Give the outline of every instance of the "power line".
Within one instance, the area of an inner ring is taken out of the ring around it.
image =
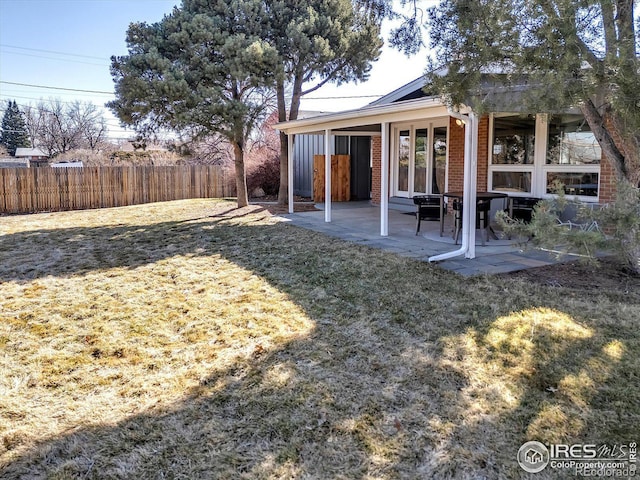
[[[27,134],[29,133],[23,130],[7,129],[5,130],[0,130],[4,133],[27,133]]]
[[[0,93],[0,97],[20,98],[24,99],[33,100],[41,100],[42,96],[37,98],[35,97],[20,95],[29,92],[20,91],[8,90],[4,90]],[[56,99],[58,95],[74,95],[76,98],[80,96],[76,93],[68,92],[70,93],[56,92]],[[100,100],[109,101],[105,98]],[[88,96],[81,96],[86,98]],[[98,95],[97,93],[92,95]],[[93,98],[95,97],[90,97]]]
[[[20,99],[24,99],[33,100],[40,102],[47,102],[50,100],[45,100],[41,98],[29,97],[20,96],[12,95],[8,95],[0,92],[0,96],[5,96],[8,98],[4,99],[0,98],[0,101],[7,100],[16,99],[16,98]],[[55,99],[56,103],[59,103],[69,105],[75,105],[77,102],[70,101],[66,101]],[[99,104],[97,105],[92,102],[83,102],[85,103],[89,103],[93,105],[98,108],[105,110],[107,109],[104,106]],[[31,105],[23,104],[16,104],[25,108],[39,108]]]
[[[0,47],[4,47],[17,49],[22,50],[38,52],[49,53],[61,55],[65,55],[70,56],[82,58],[102,60],[106,60],[102,57],[92,56],[63,52],[51,50],[40,49],[23,47],[12,45],[4,44],[0,44]]]
[[[99,94],[116,95],[112,92],[100,91],[77,89],[39,85],[21,83],[4,81],[0,81],[0,83],[38,88],[58,90],[77,92],[88,93],[95,93]],[[371,98],[378,98],[384,95],[353,95],[351,96],[340,96],[318,97],[302,97],[303,99],[308,100],[321,100],[344,99]]]
[[[304,97],[306,96],[301,97],[301,99],[306,100],[325,100],[342,99],[346,99],[369,98],[378,98],[384,96],[382,95],[354,95],[352,96],[339,96],[317,97]]]
[[[0,83],[5,84],[38,88],[56,90],[78,92],[84,93],[88,93],[105,94],[114,95],[114,92],[99,91],[68,88],[60,87],[56,87],[40,85],[22,83],[5,81],[0,81]]]
[[[7,54],[23,56],[59,61],[75,63],[87,65],[98,66],[104,68],[110,64],[107,63],[102,63],[102,64],[91,62],[82,61],[70,59],[50,57],[51,56],[38,55],[25,53],[13,52],[5,52],[2,54]]]
[[[120,130],[122,132],[131,131],[135,131],[132,129],[127,127],[123,127],[122,125],[107,121],[103,116],[104,124],[109,127]],[[16,101],[16,105],[26,110],[39,110],[46,113],[55,113],[50,110],[36,106],[29,105],[20,103],[19,105]],[[72,102],[61,102],[59,103],[72,104]]]

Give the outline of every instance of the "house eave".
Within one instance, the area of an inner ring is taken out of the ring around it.
[[[335,131],[362,126],[377,126],[379,130],[379,125],[384,122],[409,121],[424,118],[430,118],[448,115],[448,109],[439,97],[428,97],[419,99],[382,105],[366,106],[359,109],[345,111],[309,118],[277,123],[274,128],[287,134],[302,134],[323,133],[327,130]]]
[[[426,84],[425,77],[421,76],[414,80],[402,86],[378,99],[370,103],[368,106],[377,106],[389,104],[395,102],[400,99],[410,94],[415,91],[423,88]]]

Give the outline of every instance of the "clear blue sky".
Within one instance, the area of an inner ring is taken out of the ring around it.
[[[126,54],[125,34],[130,22],[144,21],[151,23],[161,20],[180,1],[176,0],[0,0],[0,81],[82,90],[113,92],[113,83],[109,72],[110,56]],[[311,98],[326,97],[376,95],[387,93],[421,75],[426,65],[426,51],[410,59],[398,52],[385,47],[382,57],[374,66],[370,81],[360,85],[326,86],[310,95],[310,99],[303,101],[302,108],[308,110],[335,111],[358,107],[370,102],[375,98],[316,100]],[[20,104],[33,104],[40,98],[56,97],[66,101],[80,100],[91,101],[100,107],[114,95],[76,92],[12,85],[0,82],[0,100],[14,99]],[[106,112],[111,137],[126,136],[110,112]]]

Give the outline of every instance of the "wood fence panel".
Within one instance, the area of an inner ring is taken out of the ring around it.
[[[331,200],[341,202],[350,200],[350,155],[331,155]],[[325,202],[325,155],[314,155],[313,172],[313,194],[315,202]]]
[[[5,169],[7,170],[2,170],[4,174],[3,186],[5,190],[4,201],[2,202],[6,211],[11,213],[19,211],[17,205],[17,188],[16,184],[17,180],[16,176],[10,175],[9,169]]]
[[[350,174],[351,170],[350,165],[350,155],[332,155],[332,196],[335,196],[336,201],[350,201],[350,195],[351,191],[350,184]]]
[[[219,198],[233,195],[233,185],[220,166],[206,165],[174,166],[55,168],[12,168],[0,169],[0,213],[26,213],[112,207],[191,198]]]

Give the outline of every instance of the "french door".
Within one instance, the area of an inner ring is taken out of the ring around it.
[[[412,198],[414,195],[444,193],[445,185],[447,154],[447,120],[442,121],[423,124],[400,126],[395,129],[395,147],[394,151],[395,167],[395,196]]]

